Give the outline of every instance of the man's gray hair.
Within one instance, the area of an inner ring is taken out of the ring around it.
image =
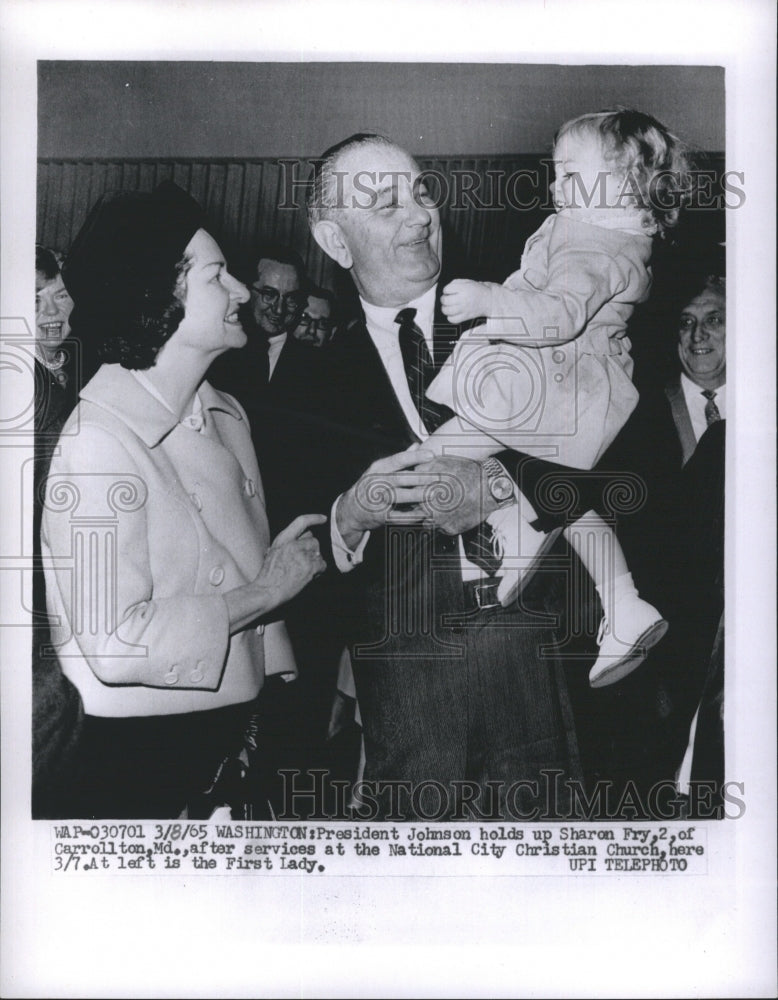
[[[337,165],[342,156],[357,148],[372,146],[381,146],[395,149],[400,148],[392,140],[380,133],[360,132],[352,135],[327,149],[317,160],[313,161],[313,170],[309,183],[307,197],[307,210],[309,225],[311,229],[322,219],[331,218],[334,211],[339,208],[337,196],[338,188],[336,172]]]

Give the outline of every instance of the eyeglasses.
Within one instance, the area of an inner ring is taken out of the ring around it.
[[[302,296],[298,293],[288,293],[282,297],[277,289],[265,286],[259,287],[252,284],[251,291],[257,294],[261,301],[266,305],[276,309],[280,301],[283,310],[286,312],[293,312],[300,308],[303,303]]]
[[[303,326],[308,329],[312,328],[320,332],[329,332],[332,328],[333,323],[330,317],[324,317],[316,318],[312,317],[305,311],[300,318],[298,325]]]

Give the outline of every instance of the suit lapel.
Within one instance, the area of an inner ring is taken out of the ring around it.
[[[408,422],[368,330],[364,314],[360,308],[359,316],[351,324],[341,346],[347,359],[350,372],[349,379],[357,389],[364,421],[373,432],[392,435],[402,434],[404,446],[415,443],[418,439]],[[440,308],[440,293],[449,278],[441,278],[438,283],[433,324],[433,352],[435,368],[440,368],[450,355],[461,333],[470,323],[458,328],[447,321]]]
[[[672,416],[675,424],[682,450],[682,464],[685,465],[695,450],[697,444],[680,381],[668,384],[665,388],[665,393],[669,402]]]
[[[363,421],[373,433],[399,439],[399,443],[405,448],[418,440],[407,420],[393,388],[377,349],[367,329],[364,315],[349,328],[350,343],[345,349],[350,364],[353,363],[350,379],[358,394]]]

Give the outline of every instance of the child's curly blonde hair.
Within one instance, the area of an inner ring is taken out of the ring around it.
[[[650,115],[633,109],[616,108],[582,115],[563,124],[554,138],[554,149],[565,134],[597,137],[606,161],[613,163],[618,176],[624,178],[624,203],[634,205],[642,210],[645,228],[655,229],[664,237],[665,231],[677,225],[682,207],[690,200],[691,192],[690,166],[685,145],[661,123]]]

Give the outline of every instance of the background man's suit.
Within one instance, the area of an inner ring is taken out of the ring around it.
[[[581,748],[588,778],[607,778],[621,785],[631,779],[645,792],[659,781],[674,779],[689,737],[689,725],[702,695],[711,663],[710,657],[723,611],[723,531],[724,421],[711,426],[697,443],[678,376],[663,386],[642,390],[638,407],[602,461],[601,468],[641,474],[647,497],[641,509],[620,519],[617,530],[640,595],[656,605],[671,624],[667,638],[652,651],[643,667],[617,685],[597,692],[574,691]]]

